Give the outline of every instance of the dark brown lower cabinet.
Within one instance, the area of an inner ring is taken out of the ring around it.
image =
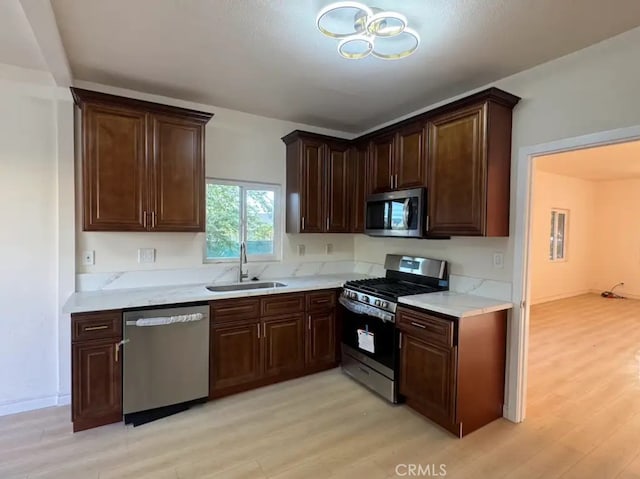
[[[217,390],[229,387],[253,382],[260,378],[260,325],[257,321],[248,323],[215,325],[211,328],[210,385],[211,389]]]
[[[268,376],[274,376],[301,371],[304,366],[304,339],[303,312],[288,316],[267,318],[263,319],[263,375]]]
[[[88,313],[84,315],[72,315],[72,339],[83,338],[82,340],[72,342],[72,419],[74,432],[120,421],[122,420],[122,371],[118,348],[118,344],[122,338],[120,329],[121,311],[99,313]],[[103,338],[104,334],[112,337]],[[112,327],[117,323],[119,327]]]
[[[502,416],[504,398],[507,312],[502,311],[461,318],[455,318],[400,306],[396,318],[401,334],[400,349],[400,393],[406,398],[406,404],[459,437],[466,435]]]
[[[323,364],[329,364],[335,362],[336,346],[336,334],[335,330],[336,320],[335,310],[326,310],[328,311],[309,313],[307,319],[306,344],[306,362],[307,366],[315,366]]]

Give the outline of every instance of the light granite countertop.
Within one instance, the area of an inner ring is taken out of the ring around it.
[[[286,287],[222,292],[212,292],[206,289],[206,284],[154,287],[129,289],[77,292],[71,295],[63,307],[63,313],[76,313],[117,309],[185,303],[254,296],[337,288],[342,287],[345,282],[351,280],[363,279],[367,275],[359,274],[337,274],[335,275],[320,275],[277,279],[276,281],[286,283]],[[215,283],[217,287],[224,283]]]
[[[479,315],[488,313],[510,309],[513,307],[513,303],[478,296],[450,291],[440,292],[400,297],[398,301],[399,303],[434,312],[460,318]]]

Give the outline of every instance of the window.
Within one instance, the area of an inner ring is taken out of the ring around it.
[[[549,256],[550,261],[561,261],[566,259],[566,242],[567,226],[568,210],[554,209],[551,212]]]
[[[247,256],[255,260],[279,260],[281,239],[279,210],[280,190],[279,186],[212,179],[208,179],[206,187],[206,224],[205,261],[239,260],[240,243],[245,240],[247,247]]]

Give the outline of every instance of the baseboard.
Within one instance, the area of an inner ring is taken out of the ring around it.
[[[559,300],[566,299],[582,295],[594,293],[594,291],[589,289],[577,291],[555,295],[545,297],[541,298],[531,299],[531,305],[536,305]]]
[[[69,394],[59,394],[57,397],[57,405],[60,406],[67,405],[71,404],[71,395]]]
[[[0,404],[0,416],[2,416],[24,412],[58,405],[58,395],[17,401],[3,404]]]

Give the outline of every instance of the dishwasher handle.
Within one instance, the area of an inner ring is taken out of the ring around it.
[[[141,318],[136,320],[126,321],[126,326],[148,327],[153,326],[161,326],[180,323],[199,321],[205,318],[204,313],[193,313],[191,314],[186,314],[180,315],[159,317]]]

